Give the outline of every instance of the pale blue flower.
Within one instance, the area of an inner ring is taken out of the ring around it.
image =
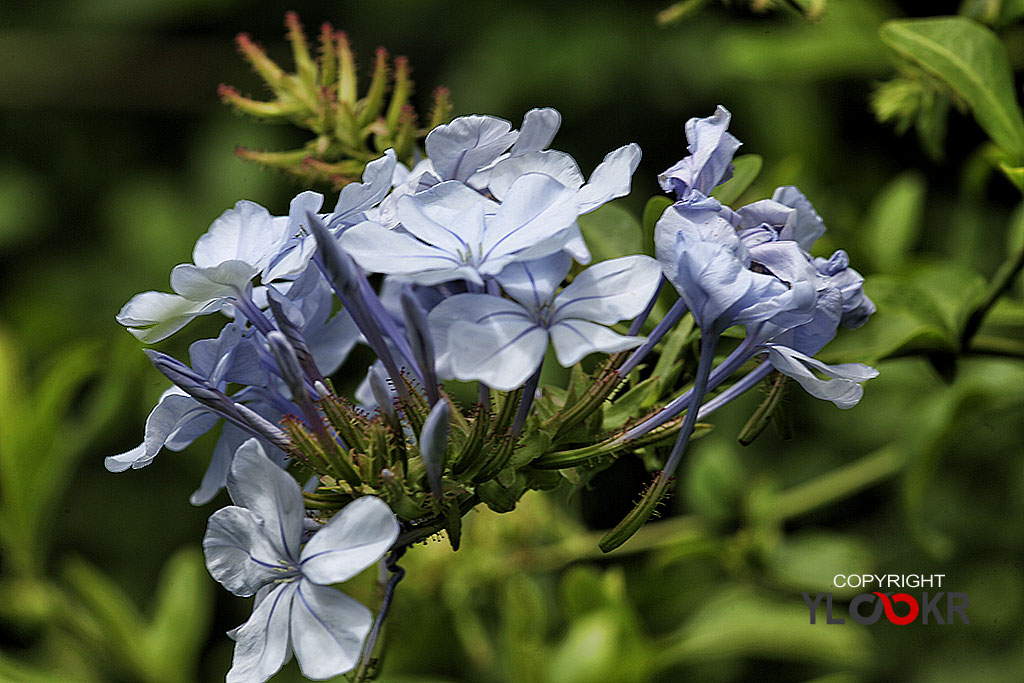
[[[690,118],[685,126],[689,155],[659,175],[659,182],[665,191],[675,193],[679,199],[685,202],[696,202],[708,197],[713,189],[730,178],[733,172],[732,159],[741,142],[726,131],[732,115],[720,104],[712,116],[704,118]]]
[[[510,390],[522,385],[541,364],[550,340],[560,364],[568,368],[593,351],[610,353],[631,348],[642,342],[640,337],[619,335],[605,326],[636,316],[641,312],[660,281],[660,269],[656,261],[646,256],[629,256],[601,262],[580,273],[569,286],[556,295],[555,290],[567,273],[570,261],[567,255],[561,253],[541,260],[510,265],[497,279],[513,300],[486,294],[460,294],[442,301],[429,314],[432,335],[437,348],[438,373],[444,377],[480,381],[497,390]]]
[[[532,173],[517,178],[500,204],[485,197],[462,183],[447,181],[419,194],[402,197],[397,206],[403,230],[389,230],[378,223],[368,221],[352,227],[341,236],[340,244],[362,268],[374,272],[398,275],[420,284],[431,285],[454,280],[465,280],[482,286],[484,276],[495,276],[511,263],[523,259],[522,252],[545,243],[545,253],[531,255],[537,257],[560,251],[565,244],[548,239],[574,225],[579,212],[575,191],[547,175]]]
[[[250,620],[228,634],[236,641],[232,666],[226,678],[230,682],[266,681],[295,654],[304,676],[321,681],[352,670],[358,661],[362,644],[373,623],[369,609],[330,586],[354,577],[382,557],[398,537],[398,523],[387,505],[377,498],[367,496],[353,501],[314,534],[300,551],[305,516],[301,490],[293,478],[267,458],[258,442],[250,439],[237,450],[226,485],[234,504],[211,515],[203,544],[207,567],[213,577],[235,595],[258,597]]]

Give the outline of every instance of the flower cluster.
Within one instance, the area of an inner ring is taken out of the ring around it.
[[[462,516],[479,502],[504,513],[528,490],[554,488],[561,480],[556,470],[605,463],[618,454],[651,444],[676,442],[657,484],[602,546],[607,550],[629,538],[663,494],[700,415],[707,415],[776,370],[843,409],[854,405],[873,370],[858,364],[828,366],[812,358],[842,326],[858,327],[874,309],[843,251],[823,260],[807,253],[825,227],[805,197],[793,187],[734,211],[710,196],[729,177],[738,141],[726,131],[729,114],[720,107],[714,116],[687,123],[690,155],[661,175],[662,186],[678,198],[657,223],[655,257],[628,255],[593,264],[577,218],[628,192],[641,150],[632,143],[610,152],[587,179],[570,155],[548,148],[561,122],[556,110],[528,111],[520,129],[491,116],[465,116],[431,130],[424,142],[425,157],[409,169],[390,151],[366,165],[361,181],[344,186],[331,212],[318,192],[303,192],[293,199],[287,216],[275,216],[257,204],[242,201],[221,216],[196,243],[192,262],[173,268],[170,292],[142,292],[126,304],[117,319],[142,341],[154,343],[176,333],[198,316],[220,313],[227,319],[218,337],[192,343],[189,366],[161,352],[147,351],[155,366],[173,382],[149,416],[141,445],[106,460],[113,472],[147,466],[163,448],[178,451],[223,421],[219,442],[192,503],[208,503],[225,485],[236,505],[214,513],[204,543],[210,573],[236,595],[257,597],[252,619],[232,633],[237,642],[231,680],[267,680],[294,652],[306,676],[323,679],[352,669],[374,649],[367,609],[330,588],[383,557],[389,570],[407,546],[443,529],[457,550]],[[615,408],[631,405],[621,386],[642,381],[643,362],[687,312],[701,329],[701,351],[692,388],[659,398],[660,407],[644,419]],[[352,398],[339,395],[332,380],[357,342],[369,346],[377,358]],[[568,388],[539,385],[549,346],[558,364],[574,368]],[[746,325],[746,336],[716,367],[714,351],[727,328]],[[661,320],[647,322],[667,280],[680,294]],[[465,409],[453,398],[451,380],[476,383],[476,403]],[[703,398],[760,355],[768,359],[705,403]],[[300,550],[303,532],[316,532]],[[597,364],[582,360],[605,353]]]

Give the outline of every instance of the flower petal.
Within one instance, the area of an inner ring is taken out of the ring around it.
[[[625,319],[631,319],[641,312],[654,294],[662,275],[660,264],[652,258],[641,255],[634,255],[604,261],[589,267],[577,276],[572,283],[555,298],[555,321],[574,317],[610,325]]]
[[[363,643],[372,625],[372,614],[366,607],[338,590],[304,581],[299,581],[291,612],[291,642],[303,675],[310,679],[321,680],[329,679],[352,670],[358,662]]]
[[[362,268],[374,272],[403,275],[423,284],[435,284],[449,280],[465,278],[479,280],[474,270],[465,266],[457,256],[437,247],[427,245],[411,235],[389,230],[376,223],[368,221],[350,228],[341,235],[340,244]]]
[[[347,505],[324,526],[318,530],[302,551],[300,566],[303,575],[312,582],[319,584],[328,584],[346,581],[364,570],[382,557],[397,537],[400,529],[394,515],[386,503],[380,499],[372,496],[365,496],[357,499]]]
[[[536,312],[553,299],[556,290],[568,273],[571,262],[570,256],[564,252],[558,252],[544,258],[530,261],[514,262],[501,271],[497,279],[504,291],[525,307]]]
[[[282,578],[287,561],[265,531],[262,520],[251,511],[237,506],[228,506],[215,512],[209,519],[207,529],[202,542],[207,568],[213,578],[235,595],[246,597],[253,595],[262,587]]]
[[[105,458],[105,466],[109,471],[120,472],[129,468],[138,469],[151,463],[159,452],[179,429],[193,422],[202,430],[190,435],[193,439],[212,428],[219,417],[211,413],[195,400],[176,387],[172,387],[164,393],[147,418],[143,443],[127,452]],[[200,416],[207,419],[197,421]]]
[[[553,108],[533,108],[525,114],[518,138],[510,151],[513,156],[546,149],[553,139],[561,124],[561,114]]]
[[[227,489],[234,503],[251,511],[261,520],[268,536],[282,555],[297,563],[304,513],[304,506],[299,485],[289,474],[268,458],[259,442],[254,437],[242,444],[236,452],[227,479]]]
[[[176,293],[190,300],[203,302],[235,296],[248,288],[252,279],[258,271],[254,266],[243,261],[235,260],[227,260],[216,266],[205,268],[196,267],[190,264],[180,264],[171,271],[171,286]]]
[[[383,156],[368,163],[364,170],[361,183],[350,183],[343,187],[330,220],[332,228],[336,222],[348,222],[359,214],[376,205],[381,201],[391,188],[397,162],[394,149],[387,149]]]
[[[436,127],[427,136],[424,143],[427,155],[431,161],[435,172],[443,179],[465,181],[479,169],[494,161],[516,141],[519,133],[512,131],[510,122],[491,116],[471,115],[459,117],[447,124]]]
[[[545,239],[571,226],[578,216],[578,206],[575,198],[576,192],[548,175],[529,173],[517,179],[510,188],[497,213],[487,225],[483,241],[483,258],[488,261],[497,262],[504,257],[538,244]],[[491,268],[496,275],[507,263],[501,263],[500,267]],[[556,251],[561,247],[553,245],[548,254]],[[547,254],[535,254],[535,258]]]
[[[595,169],[586,185],[581,188],[578,195],[579,210],[581,214],[594,210],[612,199],[629,195],[632,176],[641,160],[641,149],[637,144],[631,143],[609,153]]]
[[[821,399],[830,401],[842,409],[849,409],[856,405],[862,396],[863,390],[859,383],[875,377],[879,374],[875,369],[860,363],[850,363],[831,366],[787,347],[768,343],[769,360],[776,369],[794,379],[811,395]],[[814,374],[814,369],[831,378],[827,380],[821,379]]]
[[[288,237],[287,219],[272,217],[267,209],[256,203],[242,200],[236,203],[235,207],[226,211],[214,221],[208,231],[197,240],[193,253],[193,261],[199,268],[213,268],[227,261],[240,261],[250,264],[258,271],[263,269],[278,252]]]
[[[508,157],[497,162],[488,174],[488,189],[492,195],[501,201],[518,178],[528,173],[538,173],[550,176],[569,188],[578,189],[584,184],[584,178],[575,161],[568,153],[552,150],[530,152]]]
[[[231,668],[227,674],[226,683],[264,683],[291,659],[292,649],[289,632],[294,599],[298,589],[298,582],[290,582],[278,586],[258,603],[248,621],[228,634],[236,641]]]
[[[135,295],[121,310],[116,317],[117,321],[128,328],[129,332],[145,343],[155,343],[172,335],[196,317],[215,312],[220,308],[220,301],[192,301],[178,295],[162,292],[150,291]]]
[[[517,303],[495,296],[480,294],[462,294],[444,300],[433,309],[428,317],[438,354],[438,372],[447,367],[456,378],[463,380],[479,380],[498,390],[510,390],[522,385],[543,359],[547,344],[548,334],[531,316],[530,312]]]
[[[570,367],[587,355],[596,351],[611,353],[637,347],[645,340],[641,337],[620,335],[599,324],[579,319],[565,319],[559,321],[550,328],[551,337],[559,363],[564,367]]]

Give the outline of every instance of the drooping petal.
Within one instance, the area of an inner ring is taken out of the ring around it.
[[[619,335],[606,327],[589,321],[569,318],[560,320],[550,328],[550,333],[559,363],[564,367],[570,367],[587,355],[596,351],[611,353],[636,347],[645,340],[641,337]]]
[[[276,587],[258,603],[248,621],[228,634],[236,641],[231,668],[226,676],[226,683],[264,683],[291,659],[292,645],[289,633],[294,602],[299,582],[288,582]]]
[[[315,583],[324,585],[346,581],[355,576],[381,558],[397,538],[399,528],[395,516],[385,502],[373,496],[364,496],[348,504],[324,526],[318,530],[303,549],[300,562],[301,571],[306,578]]]
[[[509,265],[498,275],[497,279],[504,291],[525,307],[537,311],[553,299],[556,290],[568,273],[571,262],[570,256],[565,252],[558,252],[542,259],[515,262]]]
[[[525,114],[518,138],[512,147],[511,154],[515,156],[546,149],[551,143],[561,124],[561,114],[553,108],[533,108]]]
[[[510,122],[492,116],[472,115],[459,117],[449,123],[437,127],[428,134],[424,143],[427,155],[431,161],[435,172],[443,179],[465,181],[478,170],[496,159],[516,141],[519,133],[512,131]]]
[[[860,383],[878,376],[878,371],[864,364],[856,363],[829,365],[787,347],[768,343],[769,362],[778,370],[794,379],[811,395],[821,399],[830,401],[841,409],[850,409],[858,403],[863,393]],[[820,379],[814,371],[819,372],[832,379]]]
[[[208,570],[213,578],[234,594],[243,597],[252,596],[259,588],[287,576],[288,559],[282,556],[273,540],[267,535],[261,519],[251,511],[237,506],[229,506],[216,511],[210,518],[202,543]]]
[[[554,300],[555,310],[554,321],[571,318],[583,319],[605,324],[612,324],[625,319],[631,319],[641,312],[654,294],[662,275],[660,264],[652,258],[641,255],[633,255],[604,261],[589,267],[577,276]]]
[[[130,468],[137,469],[148,465],[165,445],[175,431],[200,416],[209,416],[197,425],[206,428],[190,437],[196,438],[214,425],[219,417],[204,408],[195,400],[176,387],[172,387],[164,393],[146,420],[144,441],[139,446],[124,453],[105,458],[105,466],[109,471],[120,472]]]
[[[227,261],[241,261],[252,266],[258,271],[264,269],[283,246],[288,237],[286,220],[273,217],[264,207],[253,202],[244,200],[236,203],[235,207],[225,212],[215,220],[207,232],[197,240],[193,253],[193,261],[198,268],[213,268]]]
[[[332,678],[352,670],[358,662],[363,643],[372,625],[372,614],[366,607],[338,590],[304,581],[300,581],[291,608],[291,644],[303,675],[309,679],[322,680]]]
[[[189,300],[205,302],[234,296],[248,288],[252,279],[258,271],[254,266],[239,260],[229,260],[209,268],[202,268],[187,264],[180,264],[171,271],[171,286],[174,291]]]
[[[641,149],[637,144],[631,143],[609,153],[595,169],[586,185],[581,188],[578,195],[579,213],[584,214],[597,208],[612,199],[629,195],[632,176],[641,160]]]
[[[155,343],[164,339],[175,333],[196,317],[215,312],[220,308],[220,301],[193,301],[178,295],[162,292],[150,291],[138,294],[125,304],[116,317],[118,322],[128,328],[129,332],[145,343]]]
[[[762,331],[763,338],[774,343],[791,348],[807,355],[813,355],[823,348],[835,336],[842,312],[843,299],[839,290],[830,287],[817,292],[817,299],[812,319],[803,324],[787,328],[774,325],[774,319],[766,322]],[[752,336],[752,332],[748,328],[748,336]]]
[[[297,562],[304,512],[304,506],[300,489],[296,481],[284,470],[268,458],[257,439],[250,439],[241,445],[236,452],[227,479],[227,489],[234,503],[251,511],[261,520],[269,537],[280,554]]]

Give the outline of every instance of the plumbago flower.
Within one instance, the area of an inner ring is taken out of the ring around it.
[[[876,370],[859,363],[830,366],[810,357],[834,337],[839,324],[858,328],[875,309],[860,287],[864,279],[849,267],[845,252],[838,252],[829,259],[814,259],[806,252],[825,231],[824,224],[805,196],[793,187],[777,188],[771,200],[762,200],[733,211],[709,195],[714,188],[732,176],[732,158],[741,143],[726,131],[731,115],[720,105],[712,117],[690,120],[686,126],[689,155],[659,176],[663,188],[676,194],[679,201],[667,208],[655,227],[656,251],[666,276],[681,296],[670,317],[677,319],[688,309],[701,331],[701,351],[692,387],[645,421],[627,431],[616,443],[629,443],[686,411],[686,417],[666,464],[633,512],[600,542],[607,551],[625,542],[650,515],[667,490],[671,477],[681,461],[698,416],[711,411],[701,409],[702,397],[756,355],[767,354],[767,362],[716,398],[714,410],[752,386],[774,369],[796,380],[805,390],[842,408],[854,407],[863,393],[860,383],[878,375]],[[746,325],[747,338],[715,369],[714,351],[723,332],[735,325]],[[638,359],[631,359],[625,367],[634,368]],[[649,351],[650,341],[637,354]]]
[[[228,318],[218,336],[189,346],[190,365],[150,349],[150,361],[173,382],[148,417],[142,444],[106,459],[107,469],[118,472],[145,468],[163,448],[178,451],[223,423],[213,457],[192,502],[206,504],[225,486],[235,504],[213,514],[203,543],[210,573],[236,596],[256,596],[252,618],[230,634],[237,642],[229,681],[266,681],[294,654],[305,676],[321,679],[352,670],[363,681],[398,581],[404,573],[396,562],[411,545],[443,530],[458,550],[462,516],[479,504],[507,513],[527,491],[552,489],[565,479],[551,470],[606,464],[620,452],[675,442],[661,474],[634,511],[600,544],[606,551],[625,541],[646,519],[666,490],[700,415],[708,415],[778,369],[810,392],[845,409],[856,404],[874,370],[856,363],[829,366],[813,358],[839,328],[861,326],[874,309],[844,251],[823,259],[808,255],[825,226],[805,196],[791,186],[737,210],[722,205],[712,193],[729,175],[739,141],[726,131],[730,114],[721,106],[713,116],[686,123],[690,154],[659,177],[663,188],[679,199],[656,222],[654,257],[632,254],[592,264],[577,218],[628,192],[641,152],[634,143],[614,149],[586,179],[570,155],[548,148],[562,120],[554,109],[531,109],[518,130],[501,118],[472,115],[438,126],[425,137],[425,158],[409,170],[389,151],[367,164],[361,182],[346,185],[330,213],[321,194],[302,191],[281,217],[252,202],[241,202],[218,218],[197,242],[191,260],[171,271],[171,292],[142,292],[127,303],[116,318],[143,342],[156,342],[182,331],[193,318],[219,312]],[[687,313],[702,331],[692,387],[652,386],[641,363]],[[380,560],[389,576],[376,622],[367,609],[330,587]],[[331,380],[356,378],[344,365],[355,343],[364,342],[376,357],[354,397],[344,397]],[[539,386],[549,344],[559,365],[573,368],[570,387]],[[727,329],[744,325],[747,334],[716,366],[715,351]],[[451,379],[476,383],[476,405],[463,407],[449,392]],[[665,280],[680,294],[667,313],[655,314]],[[657,404],[642,420],[635,413],[637,391]],[[741,372],[758,355],[768,361]],[[303,547],[304,529],[316,531]]]
[[[210,517],[203,545],[207,566],[212,576],[233,594],[244,597],[258,596],[251,619],[230,633],[237,644],[227,681],[266,681],[288,661],[294,652],[304,675],[317,681],[333,677],[354,669],[373,620],[369,609],[330,586],[352,578],[380,559],[395,541],[400,528],[388,506],[376,497],[358,498],[318,530],[300,550],[305,518],[301,490],[293,478],[268,459],[256,439],[249,439],[238,449],[226,484],[235,505],[223,508]]]
[[[571,284],[556,295],[555,290],[569,272],[570,260],[568,254],[560,253],[540,260],[513,264],[502,271],[497,280],[511,299],[487,294],[459,294],[443,301],[432,310],[429,317],[432,336],[442,349],[438,357],[438,374],[463,380],[479,380],[496,389],[509,390],[523,385],[529,376],[539,370],[550,339],[560,365],[570,367],[587,355],[596,351],[611,353],[635,347],[643,341],[641,337],[620,335],[604,326],[638,316],[653,295],[661,278],[660,268],[655,260],[645,256],[629,256],[602,262],[580,273]]]

